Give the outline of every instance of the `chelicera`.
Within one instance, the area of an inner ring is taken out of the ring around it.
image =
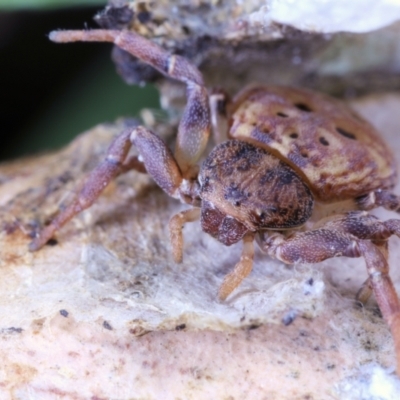
[[[255,240],[266,253],[288,264],[315,263],[337,256],[365,257],[368,277],[359,294],[360,300],[366,300],[373,292],[394,338],[398,363],[397,370],[400,374],[400,304],[391,279],[385,254],[388,238],[392,235],[400,236],[400,220],[392,219],[383,222],[366,212],[379,205],[394,211],[400,211],[400,198],[391,192],[396,179],[394,157],[375,129],[338,101],[303,89],[257,86],[247,87],[230,101],[222,92],[209,93],[197,68],[184,58],[170,54],[152,42],[131,31],[93,30],[89,31],[59,31],[50,33],[50,39],[57,42],[90,41],[111,42],[152,66],[168,77],[185,83],[187,88],[187,103],[178,130],[175,152],[171,152],[165,142],[151,131],[141,126],[122,132],[110,145],[105,159],[89,176],[81,192],[30,244],[30,251],[38,250],[69,220],[92,204],[111,180],[128,169],[147,172],[166,193],[193,207],[172,216],[169,227],[173,255],[176,262],[181,262],[183,254],[183,225],[200,219],[203,230],[227,246],[243,241],[242,256],[231,273],[226,276],[219,290],[219,297],[225,300],[252,270]],[[196,166],[204,151],[212,129],[217,144],[201,165]],[[128,156],[132,144],[138,150],[139,156]]]

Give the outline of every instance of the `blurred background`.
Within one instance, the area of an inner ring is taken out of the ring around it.
[[[92,19],[106,5],[106,0],[0,0],[0,97],[2,126],[0,130],[0,161],[61,147],[78,134],[101,122],[114,121],[117,117],[130,116],[137,116],[140,109],[147,107],[154,108],[158,107],[158,97],[156,89],[149,84],[145,87],[129,86],[118,76],[110,57],[111,45],[95,43],[55,44],[49,41],[47,36],[50,31],[56,29],[78,29],[99,27]]]

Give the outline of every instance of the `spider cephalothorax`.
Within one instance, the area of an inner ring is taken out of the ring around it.
[[[264,149],[243,141],[235,140],[230,140],[217,146],[210,154],[202,165],[199,176],[202,201],[216,206],[220,211],[241,223],[251,232],[255,232],[261,229],[282,229],[293,228],[303,225],[311,215],[313,203],[313,197],[309,188],[291,167]]]
[[[57,42],[86,41],[107,41],[113,43],[157,69],[168,77],[184,82],[187,86],[187,104],[180,122],[174,155],[158,136],[144,127],[139,127],[122,132],[111,144],[105,160],[89,176],[81,192],[31,243],[30,250],[38,250],[70,219],[92,204],[111,180],[129,168],[147,172],[166,193],[191,206],[170,219],[170,237],[175,261],[182,262],[183,250],[182,228],[186,223],[201,219],[202,229],[227,246],[242,240],[243,246],[241,258],[231,273],[226,276],[218,294],[224,300],[252,270],[255,238],[266,253],[286,263],[316,263],[335,256],[364,257],[369,275],[361,291],[360,298],[365,299],[373,292],[394,338],[400,375],[400,304],[389,274],[389,267],[382,248],[387,245],[387,239],[394,234],[400,237],[400,220],[394,219],[382,222],[364,211],[379,206],[396,211],[400,211],[400,198],[390,192],[397,178],[393,155],[375,129],[340,102],[323,95],[302,89],[255,85],[244,89],[230,102],[220,93],[209,95],[200,72],[184,58],[170,54],[150,41],[131,31],[95,30],[90,31],[63,31],[51,33],[50,38]],[[206,148],[212,121],[217,145],[198,170],[197,164]],[[129,150],[133,143],[141,156],[129,156]]]

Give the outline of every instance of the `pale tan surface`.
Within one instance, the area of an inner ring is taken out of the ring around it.
[[[36,220],[44,221],[70,195],[76,179],[95,164],[112,136],[122,128],[121,124],[113,126],[99,126],[81,137],[60,153],[3,165],[0,169],[1,280],[0,285],[0,356],[3,361],[0,371],[0,399],[85,399],[89,398],[136,399],[358,399],[361,385],[371,395],[371,385],[377,373],[365,369],[369,364],[392,368],[395,364],[392,342],[388,329],[376,312],[374,301],[364,311],[354,307],[354,295],[366,277],[363,260],[339,258],[314,266],[287,267],[257,252],[254,272],[225,304],[217,300],[218,285],[240,256],[240,244],[227,248],[201,232],[199,224],[194,223],[185,228],[184,264],[177,265],[173,263],[168,241],[167,222],[170,216],[184,207],[157,189],[147,176],[131,172],[113,182],[95,205],[65,227],[58,236],[59,243],[32,254],[27,251],[29,223]],[[365,99],[356,103],[356,108],[382,130],[396,155],[400,154],[400,142],[397,137],[400,120],[400,96],[388,94]],[[399,239],[390,240],[392,276],[399,291]],[[296,314],[297,318],[288,326],[283,326],[281,319]],[[394,214],[378,209],[381,218],[393,218]],[[396,385],[385,381],[384,388],[393,388],[396,397]]]

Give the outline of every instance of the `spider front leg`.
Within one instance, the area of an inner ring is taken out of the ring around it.
[[[394,340],[395,350],[397,362],[397,375],[400,376],[400,303],[394,286],[388,274],[389,273],[389,269],[386,258],[382,254],[370,241],[360,241],[359,247],[366,262],[370,283],[377,302],[382,313],[384,319],[389,326]]]
[[[194,174],[192,168],[200,158],[206,146],[210,132],[210,115],[207,90],[204,85],[202,76],[198,69],[183,57],[176,55],[172,55],[151,41],[132,31],[100,30],[85,31],[52,31],[49,36],[52,41],[59,42],[89,41],[112,42],[122,49],[152,66],[166,76],[185,83],[187,87],[187,103],[179,126],[175,152],[175,157],[184,178],[192,178]]]
[[[185,210],[173,216],[169,222],[170,240],[172,247],[173,256],[176,263],[181,263],[183,259],[183,233],[182,231],[185,224],[189,222],[193,222],[200,219],[201,212],[201,208],[194,208]]]
[[[251,232],[246,234],[243,238],[243,244],[242,253],[239,261],[234,268],[229,274],[225,276],[224,280],[219,290],[219,296],[220,300],[224,300],[231,294],[250,273],[253,267],[254,251],[254,233]]]
[[[46,244],[54,235],[57,231],[77,214],[91,206],[105,188],[115,177],[129,169],[135,169],[141,172],[146,170],[166,193],[175,198],[180,198],[181,194],[179,189],[183,179],[181,172],[171,152],[162,139],[150,131],[142,127],[133,129],[126,130],[116,137],[108,149],[105,159],[90,173],[81,190],[74,200],[52,220],[29,245],[30,251],[36,251]],[[136,147],[144,163],[139,162],[138,157],[126,158],[133,143]]]
[[[400,220],[396,219],[392,219],[385,221],[378,220],[375,216],[371,215],[364,211],[352,211],[343,216],[339,216],[326,223],[325,227],[335,231],[339,231],[351,234],[361,239],[368,239],[372,241],[374,245],[378,247],[380,251],[387,260],[388,258],[388,238],[393,235],[400,236]],[[367,278],[358,292],[356,296],[357,300],[364,304],[367,302],[373,291],[373,289],[370,278]]]
[[[365,259],[368,275],[368,279],[384,319],[389,326],[394,340],[397,362],[397,373],[400,377],[400,303],[394,286],[389,276],[389,268],[385,257],[376,245],[371,241],[383,238],[392,234],[385,224],[378,221],[373,225],[368,217],[364,222],[361,217],[357,227],[356,218],[349,222],[349,218],[345,217],[331,223],[327,223],[322,229],[295,234],[286,238],[280,234],[269,237],[265,234],[260,234],[260,245],[270,255],[288,264],[307,263],[316,263],[336,256],[361,257]],[[358,231],[361,236],[370,237],[366,239],[361,239],[348,232],[350,230]]]

